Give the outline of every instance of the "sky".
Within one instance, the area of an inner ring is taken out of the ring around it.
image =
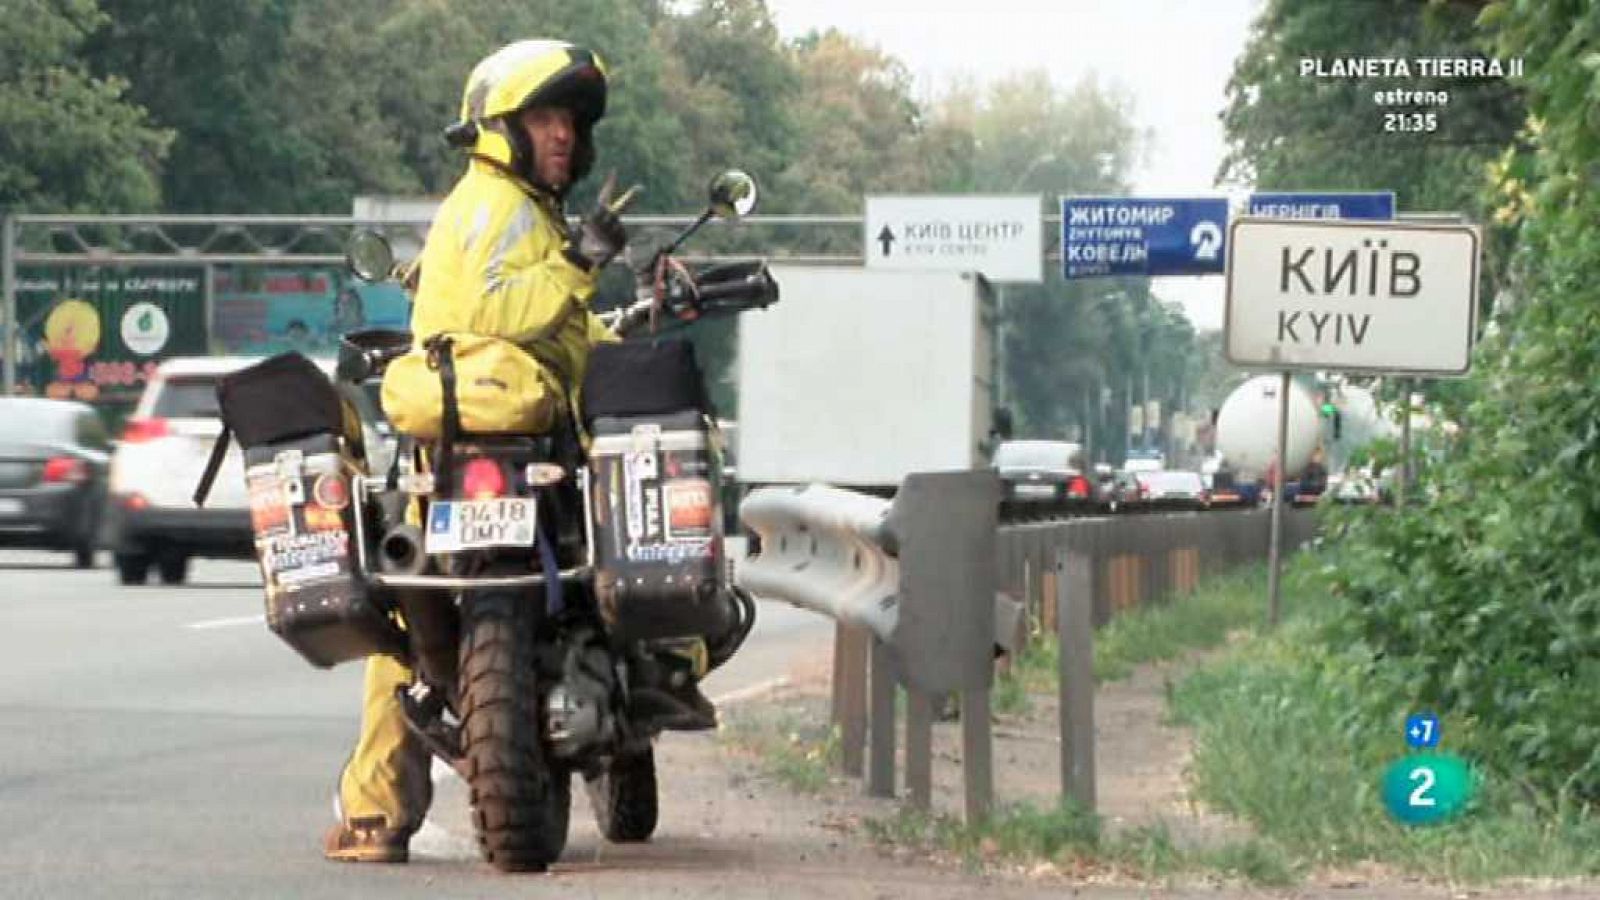
[[[832,27],[876,45],[908,65],[920,100],[937,96],[959,75],[989,82],[1020,70],[1044,68],[1058,85],[1069,86],[1093,71],[1102,83],[1117,84],[1132,95],[1135,125],[1152,133],[1151,153],[1134,176],[1134,195],[1152,197],[1216,196],[1225,193],[1212,185],[1225,148],[1218,114],[1225,105],[1225,86],[1263,0],[941,0],[767,0],[781,33],[788,38]],[[1190,319],[1201,329],[1221,328],[1223,310],[1222,275],[1199,278],[1161,278],[1153,281],[1156,295],[1182,303]]]

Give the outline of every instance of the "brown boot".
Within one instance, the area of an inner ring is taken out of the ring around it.
[[[387,827],[387,820],[381,816],[336,823],[324,835],[324,854],[327,859],[344,862],[406,863],[408,859],[408,836]]]

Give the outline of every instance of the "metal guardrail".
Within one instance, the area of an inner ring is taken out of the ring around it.
[[[825,485],[811,485],[803,487],[758,489],[746,497],[739,508],[742,521],[759,536],[761,552],[739,567],[739,585],[757,596],[776,597],[844,623],[866,627],[881,641],[891,640],[898,621],[899,566],[894,556],[895,542],[886,525],[892,507],[889,501]]]
[[[744,499],[739,518],[758,535],[759,549],[737,569],[738,584],[755,595],[784,600],[838,620],[835,648],[834,717],[841,727],[845,771],[861,775],[864,743],[871,747],[866,790],[874,796],[892,796],[895,783],[895,696],[897,683],[908,691],[907,776],[912,795],[925,806],[931,799],[932,713],[934,693],[961,691],[967,816],[970,821],[986,817],[993,803],[989,702],[995,629],[994,551],[1000,483],[992,471],[913,474],[906,479],[893,502],[825,485],[757,489]]]
[[[787,600],[840,621],[835,643],[833,717],[841,732],[841,766],[848,776],[865,776],[868,794],[895,796],[895,690],[898,682],[907,692],[905,789],[916,807],[931,805],[932,698],[946,692],[961,692],[962,750],[968,821],[986,818],[994,800],[989,695],[996,648],[1013,651],[1027,642],[1030,621],[1060,639],[1061,790],[1089,810],[1095,805],[1092,631],[1122,612],[1192,590],[1204,575],[1267,556],[1270,510],[1258,509],[1094,517],[1000,526],[997,484],[988,472],[909,477],[893,502],[821,485],[756,490],[745,499],[740,518],[760,536],[760,551],[739,568],[739,583],[757,595]],[[1311,540],[1316,529],[1314,509],[1285,510],[1286,543],[1291,549]]]
[[[1155,602],[1168,594],[1188,591],[1203,577],[1246,562],[1266,560],[1271,510],[1251,508],[1184,513],[1101,516],[1012,525],[1001,529],[997,548],[1000,590],[1021,600],[1044,630],[1053,629],[1055,617],[1053,574],[1057,551],[1068,550],[1093,560],[1093,625],[1104,626],[1118,612]],[[1286,508],[1284,512],[1286,548],[1297,548],[1315,536],[1316,514],[1313,508]]]

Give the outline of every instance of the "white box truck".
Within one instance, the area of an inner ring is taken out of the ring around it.
[[[772,271],[782,290],[779,302],[765,311],[740,318],[738,350],[738,424],[735,450],[738,480],[743,486],[819,482],[890,493],[912,472],[966,470],[987,467],[994,397],[993,296],[990,284],[977,274],[867,270],[859,268],[774,265]]]

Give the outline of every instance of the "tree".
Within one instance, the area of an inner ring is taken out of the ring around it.
[[[173,137],[152,124],[145,110],[125,96],[128,83],[115,73],[90,74],[82,59],[84,41],[107,20],[93,0],[22,0],[9,4],[0,16],[0,209],[36,212],[92,211],[140,211],[154,208],[159,200],[158,167]]]
[[[1230,146],[1218,179],[1269,190],[1395,190],[1400,210],[1480,212],[1485,163],[1499,155],[1522,122],[1522,107],[1516,90],[1503,80],[1465,81],[1423,77],[1418,69],[1408,79],[1318,77],[1300,74],[1300,61],[1376,57],[1399,59],[1482,56],[1473,25],[1476,3],[1363,0],[1336,4],[1313,0],[1272,0],[1253,26],[1251,40],[1235,66],[1222,118]],[[1435,107],[1437,131],[1407,135],[1385,129],[1385,113],[1398,109],[1374,103],[1374,93],[1396,89],[1448,93],[1448,105]]]
[[[900,61],[839,31],[831,30],[797,39],[792,48],[792,57],[801,77],[793,116],[797,135],[794,156],[780,174],[777,192],[788,207],[807,212],[857,212],[866,193],[926,191],[944,187],[964,178],[964,149],[971,146],[970,132],[941,122],[920,107],[912,97],[910,75]],[[839,235],[837,249],[858,248],[859,234]]]
[[[1250,42],[1236,63],[1222,119],[1230,146],[1218,174],[1219,181],[1253,185],[1260,190],[1394,190],[1398,210],[1416,212],[1460,212],[1489,225],[1480,296],[1486,314],[1505,284],[1511,237],[1491,224],[1485,194],[1488,166],[1513,140],[1524,119],[1521,92],[1505,79],[1460,80],[1423,77],[1419,68],[1411,78],[1325,78],[1300,75],[1300,61],[1357,58],[1478,57],[1484,54],[1473,22],[1481,3],[1438,0],[1354,0],[1340,4],[1317,0],[1271,0],[1253,26]],[[1446,94],[1449,103],[1438,106],[1382,106],[1373,102],[1376,92],[1398,89]],[[1386,112],[1433,111],[1438,128],[1429,134],[1386,131]]]
[[[1179,368],[1165,360],[1187,357],[1193,329],[1172,325],[1171,314],[1151,296],[1148,279],[1122,278],[1067,282],[1051,267],[1042,285],[1004,285],[1004,310],[1000,322],[1005,380],[1021,436],[1060,437],[1073,432],[1094,436],[1096,456],[1114,460],[1122,457],[1128,405],[1137,400],[1161,398],[1169,409],[1180,388]],[[1090,78],[1064,90],[1055,86],[1044,72],[1023,72],[984,89],[960,85],[937,102],[932,118],[938,127],[966,136],[970,165],[939,186],[946,190],[1009,193],[1049,184],[1044,213],[1054,212],[1054,194],[1126,193],[1128,174],[1145,140],[1132,123],[1129,97]],[[1108,392],[1119,400],[1107,410],[1101,402]],[[1148,399],[1143,392],[1147,379],[1153,391]]]
[[[1502,56],[1525,59],[1529,131],[1500,158],[1499,183],[1481,198],[1516,239],[1510,277],[1520,298],[1516,309],[1501,316],[1505,326],[1478,348],[1464,444],[1455,455],[1425,469],[1422,504],[1390,515],[1368,515],[1348,523],[1338,587],[1351,601],[1342,642],[1366,650],[1375,695],[1397,706],[1432,707],[1470,725],[1458,747],[1496,775],[1533,789],[1554,803],[1600,805],[1600,714],[1592,700],[1600,679],[1600,412],[1600,193],[1594,177],[1600,163],[1593,113],[1600,101],[1593,46],[1600,15],[1593,2],[1490,3],[1479,16],[1485,36]]]
[[[274,93],[274,75],[288,43],[292,3],[288,0],[101,0],[109,18],[85,45],[85,54],[96,74],[121,73],[130,80],[129,95],[176,134],[162,179],[166,208],[182,212],[302,211],[296,189],[297,165],[309,150],[293,127],[289,103]],[[293,98],[292,103],[316,102],[313,96]]]

